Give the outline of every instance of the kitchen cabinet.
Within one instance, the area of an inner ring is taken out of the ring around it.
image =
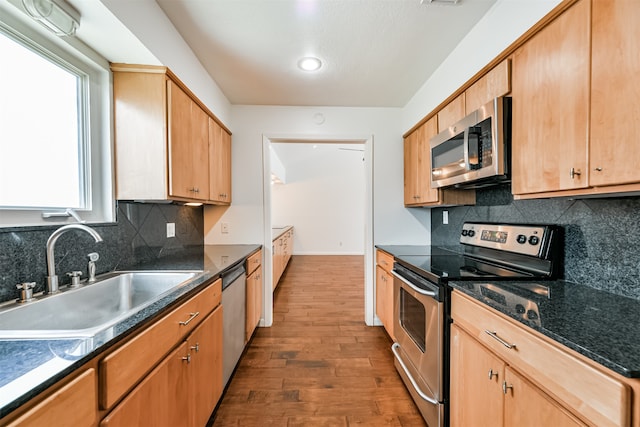
[[[393,256],[379,249],[376,252],[376,289],[375,298],[376,314],[381,321],[388,335],[395,341],[394,326],[394,292],[393,277],[390,272],[393,268],[394,259]]]
[[[465,115],[470,113],[478,109],[487,103],[498,97],[504,96],[511,92],[511,63],[510,59],[505,59],[485,74],[466,90],[464,98],[465,102]]]
[[[512,192],[517,195],[522,194],[586,188],[588,184],[587,164],[589,116],[590,6],[589,0],[581,0],[537,33],[514,53],[512,83],[513,97],[512,146]]]
[[[209,119],[205,112],[173,81],[167,79],[168,111],[169,147],[169,195],[180,198],[187,198],[206,201],[209,196],[209,164],[208,159],[209,135]]]
[[[593,186],[607,186],[640,182],[640,169],[636,161],[640,158],[640,145],[635,138],[640,132],[640,57],[638,53],[640,49],[640,2],[629,1],[597,0],[592,2],[591,101],[591,131],[589,149],[589,184]]]
[[[438,189],[431,187],[431,160],[430,139],[437,134],[438,119],[434,116],[408,135],[404,141],[404,203],[406,207],[438,206],[451,205],[475,204],[475,190]]]
[[[10,427],[26,426],[31,427],[49,427],[54,423],[59,426],[89,427],[95,425],[98,415],[97,408],[97,377],[95,369],[90,368],[81,373],[66,384],[56,389],[35,406],[20,417],[6,425]]]
[[[231,133],[181,81],[165,67],[118,64],[112,64],[114,101],[116,195],[119,200],[162,200],[191,201],[215,204],[229,204],[231,200],[230,157]]]
[[[274,291],[278,283],[287,266],[292,254],[293,248],[293,227],[289,227],[288,229],[275,239],[273,241],[272,252],[273,256],[272,263],[273,272],[272,285]]]
[[[465,93],[463,93],[451,101],[437,113],[437,130],[436,134],[443,131],[451,126],[458,121],[465,117]]]
[[[247,279],[246,300],[246,320],[245,343],[248,342],[260,320],[262,312],[263,281],[262,280],[262,250],[260,250],[249,257],[246,262]]]
[[[451,426],[465,426],[475,416],[490,420],[489,425],[572,425],[625,426],[630,425],[631,393],[628,385],[616,378],[614,374],[531,329],[458,291],[453,291],[452,297],[451,374]]]
[[[166,357],[162,361],[135,389],[102,420],[100,427],[143,425],[175,427],[184,426],[205,426],[222,392],[222,307],[218,307],[195,329],[191,335]]]
[[[231,204],[231,135],[214,120],[209,117],[209,166],[210,180],[209,187],[210,189],[209,200],[217,202],[219,204]]]

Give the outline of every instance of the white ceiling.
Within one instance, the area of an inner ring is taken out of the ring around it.
[[[403,107],[459,42],[497,0],[460,0],[457,5],[447,6],[412,0],[156,0],[232,104],[261,105]],[[320,71],[312,73],[299,70],[296,65],[302,56],[318,56],[325,64]]]

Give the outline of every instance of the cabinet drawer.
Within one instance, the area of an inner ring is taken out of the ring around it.
[[[168,352],[221,302],[221,280],[219,279],[212,284],[126,343],[121,347],[104,358],[99,364],[100,386],[100,409],[108,409],[116,402],[162,359],[164,355]]]
[[[390,273],[393,268],[394,260],[393,256],[383,251],[378,249],[376,252],[376,263],[382,268],[386,271]]]
[[[466,330],[505,361],[509,365],[520,371],[529,379],[577,414],[599,426],[627,426],[630,421],[630,393],[626,385],[580,359],[536,332],[454,290],[452,297],[452,316],[454,323]],[[507,344],[513,347],[508,349]],[[493,337],[488,332],[494,333]]]
[[[246,267],[245,267],[248,274],[250,274],[254,271],[259,267],[261,266],[262,256],[262,250],[259,250],[259,251],[252,255],[247,258],[246,263]]]
[[[85,426],[89,427],[95,424],[97,418],[96,375],[94,369],[88,369],[66,385],[56,391],[22,416],[7,426],[10,427],[26,426],[33,427],[48,427],[53,425],[81,427]]]

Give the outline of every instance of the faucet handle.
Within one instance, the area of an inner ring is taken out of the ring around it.
[[[37,283],[34,282],[24,282],[16,285],[18,290],[21,290],[20,297],[17,301],[23,303],[29,302],[33,300],[33,289]]]
[[[82,271],[73,271],[65,274],[71,278],[71,282],[70,287],[75,288],[73,287],[78,287],[80,284],[80,278],[83,274]]]
[[[87,255],[90,261],[94,262],[98,261],[99,257],[99,254],[95,252],[92,252]]]

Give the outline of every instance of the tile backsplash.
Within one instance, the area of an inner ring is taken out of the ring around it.
[[[564,230],[564,279],[621,295],[640,299],[640,228],[637,224],[640,217],[640,197],[585,199],[576,200],[556,199],[513,200],[509,185],[504,185],[496,188],[477,190],[477,206],[467,206],[431,209],[432,245],[457,245],[463,221],[479,221],[525,223],[545,223],[561,225]],[[444,210],[449,211],[449,224],[444,225],[442,219]]]
[[[88,253],[99,252],[100,258],[95,265],[98,274],[118,269],[122,270],[138,265],[151,263],[166,256],[178,257],[185,252],[203,251],[204,235],[203,208],[168,204],[150,204],[119,202],[117,212],[117,223],[111,224],[89,225],[102,236],[104,242],[96,243],[86,232],[70,231],[60,236],[55,246],[56,272],[60,278],[60,283],[65,285],[69,281],[65,273],[78,269],[83,272],[83,279],[87,276]],[[58,226],[52,227],[32,227],[0,229],[0,303],[18,298],[17,283],[26,282],[36,282],[35,293],[45,289],[47,271],[46,264],[46,243],[49,236]],[[176,237],[166,238],[166,223],[175,223]]]

